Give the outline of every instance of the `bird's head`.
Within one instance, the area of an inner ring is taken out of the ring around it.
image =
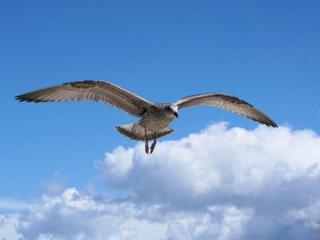
[[[172,114],[177,118],[178,118],[178,106],[174,105],[166,105],[164,109],[168,112]]]

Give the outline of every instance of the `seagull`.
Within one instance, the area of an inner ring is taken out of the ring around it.
[[[145,141],[145,153],[150,155],[154,151],[158,138],[172,133],[174,130],[168,127],[173,120],[178,117],[178,110],[182,108],[200,105],[212,106],[230,111],[246,117],[271,127],[278,127],[277,124],[262,112],[249,103],[236,97],[220,93],[206,93],[193,95],[184,97],[174,102],[165,104],[161,103],[155,103],[147,100],[128,90],[108,81],[94,80],[84,80],[80,81],[70,82],[37,90],[16,96],[16,100],[28,102],[46,102],[78,100],[91,100],[97,102],[102,102],[118,108],[140,119],[137,122],[116,126],[117,131],[129,138],[138,141]],[[154,140],[149,148],[148,142]]]

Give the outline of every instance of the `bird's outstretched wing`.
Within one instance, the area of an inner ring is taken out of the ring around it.
[[[145,99],[129,91],[109,82],[104,81],[88,80],[84,80],[82,81],[70,82],[55,86],[34,91],[17,96],[16,95],[16,99],[20,101],[33,102],[44,102],[78,100],[90,100],[98,102],[103,102],[112,105],[121,109],[127,112],[132,115],[137,116],[142,116],[145,111],[149,107],[154,104]]]
[[[263,113],[257,109],[252,105],[236,97],[218,93],[208,93],[204,94],[199,94],[185,97],[179,100],[175,104],[180,108],[198,105],[206,105],[213,106],[227,110],[241,115],[249,118],[255,121],[257,121],[268,126],[278,127],[276,123]]]

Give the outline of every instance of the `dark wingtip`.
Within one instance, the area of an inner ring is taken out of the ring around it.
[[[278,128],[278,125],[270,119],[263,121],[255,119],[252,119],[256,121],[257,121],[262,124],[269,127]]]
[[[26,101],[22,96],[24,95],[18,95],[14,97],[16,101],[23,102],[21,101]]]
[[[269,125],[274,128],[278,128],[278,126],[275,122],[271,120]]]
[[[32,99],[30,98],[25,94],[21,95],[19,95],[15,96],[15,100],[21,102],[33,102],[35,103],[42,102],[36,99]]]
[[[265,125],[269,126],[268,127],[278,128],[278,126],[275,122],[271,122]]]

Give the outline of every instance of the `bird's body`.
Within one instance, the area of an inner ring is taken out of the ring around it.
[[[157,132],[167,127],[175,117],[172,113],[165,110],[164,106],[158,105],[156,105],[149,108],[144,114],[139,121],[139,124],[148,131],[155,132]]]
[[[90,100],[107,103],[127,112],[132,115],[140,118],[138,122],[117,126],[116,129],[122,134],[133,140],[145,141],[145,149],[146,153],[152,153],[156,144],[156,139],[171,133],[175,130],[168,127],[174,118],[178,117],[178,110],[185,107],[200,105],[207,105],[225,109],[252,119],[268,126],[277,127],[276,123],[252,105],[236,97],[231,96],[219,93],[211,93],[199,94],[185,97],[175,102],[166,104],[157,104],[149,101],[135,94],[112,83],[104,81],[88,80],[76,81],[38,90],[17,96],[16,99],[20,101],[35,102],[67,101],[70,100]],[[154,139],[150,149],[147,141]]]

